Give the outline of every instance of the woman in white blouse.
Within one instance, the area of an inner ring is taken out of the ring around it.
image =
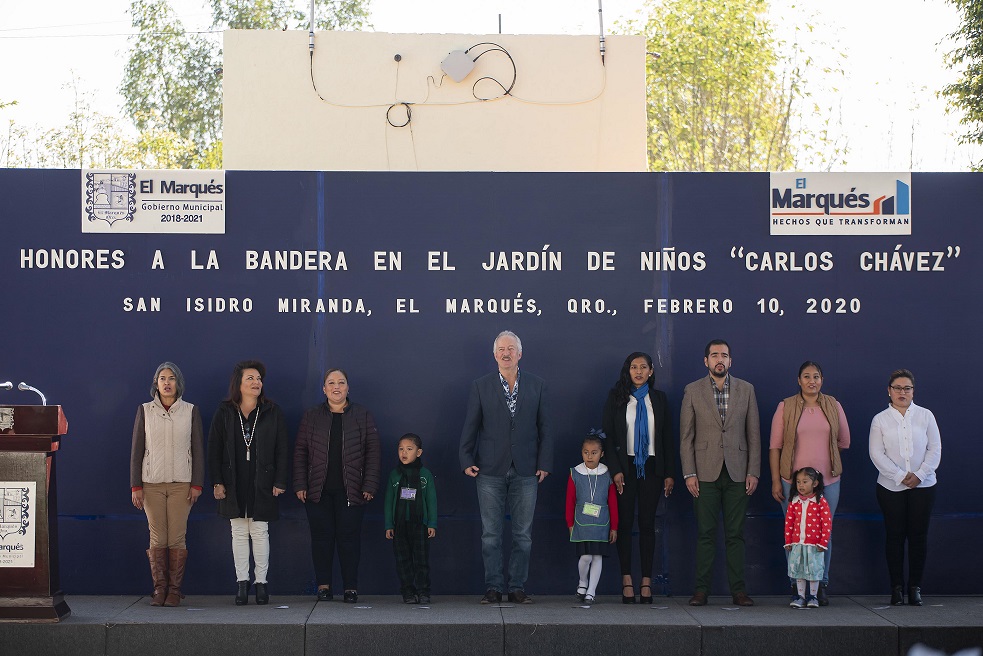
[[[604,407],[602,427],[606,437],[604,461],[610,471],[618,493],[619,528],[617,544],[623,584],[621,601],[626,604],[636,603],[632,573],[632,529],[637,508],[641,577],[638,602],[651,605],[656,516],[662,498],[668,498],[673,489],[676,456],[673,444],[670,412],[666,394],[655,388],[654,369],[651,356],[642,352],[632,352],[624,361],[618,381],[609,393]]]
[[[922,606],[920,587],[926,559],[929,521],[935,498],[936,471],[941,459],[941,444],[939,428],[932,412],[913,403],[914,377],[910,370],[900,369],[891,374],[888,390],[891,405],[874,417],[870,428],[869,451],[872,462],[878,470],[877,498],[884,518],[886,533],[886,555],[892,588],[891,605],[904,605],[904,589],[903,566],[906,540],[908,545],[908,604]]]

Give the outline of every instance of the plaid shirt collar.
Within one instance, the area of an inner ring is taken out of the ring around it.
[[[717,387],[715,376],[709,375],[709,380],[720,416],[722,422],[725,421],[729,403],[730,381],[730,376],[728,372],[725,378],[722,390]]]

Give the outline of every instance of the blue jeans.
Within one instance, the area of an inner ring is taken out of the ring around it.
[[[840,481],[824,486],[823,495],[826,500],[830,510],[831,521],[836,511],[840,494]],[[824,554],[824,573],[822,583],[828,585],[831,554],[832,548],[832,530],[831,532],[828,547]],[[782,504],[783,514],[787,513],[791,484],[783,479],[782,484],[783,493],[785,500]]]
[[[512,549],[509,561],[509,572],[508,591],[523,590],[528,576],[532,538],[532,525],[537,500],[538,480],[536,476],[519,476],[512,466],[505,476],[490,476],[479,473],[476,483],[482,526],[482,555],[485,572],[486,588],[502,592],[506,590],[503,568],[502,541],[507,508],[512,524]]]

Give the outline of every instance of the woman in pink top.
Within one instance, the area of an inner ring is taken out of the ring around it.
[[[823,378],[821,366],[813,361],[806,361],[800,366],[798,377],[799,393],[782,401],[778,406],[772,422],[769,456],[772,481],[772,495],[781,505],[784,513],[787,509],[792,473],[804,467],[811,467],[822,473],[825,485],[824,494],[832,518],[838,505],[840,476],[842,472],[840,451],[850,446],[850,431],[844,411],[835,398],[821,393]],[[831,549],[831,543],[825,552],[825,568],[818,595],[820,605],[828,605],[827,590]]]

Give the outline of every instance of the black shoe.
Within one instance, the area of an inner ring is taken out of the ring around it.
[[[481,599],[480,603],[485,605],[490,604],[497,604],[501,603],[502,599],[502,593],[498,591],[493,589],[489,589]]]
[[[257,583],[255,585],[255,597],[257,605],[266,605],[269,601],[269,596],[266,583]]]
[[[895,606],[899,606],[904,605],[903,586],[897,585],[892,587],[892,593],[890,603],[890,605]]]
[[[632,596],[622,595],[622,604],[636,604],[636,599],[634,595],[634,591],[633,584],[623,584],[623,594],[626,589],[630,589],[632,592]]]
[[[582,585],[577,587],[576,597],[579,602],[583,602],[586,596],[587,591],[588,587]]]
[[[919,586],[909,586],[908,605],[913,606],[922,606],[922,600]]]
[[[816,596],[820,607],[824,607],[829,605],[829,600],[827,594],[827,584],[820,582]]]
[[[329,601],[333,600],[333,594],[330,588],[319,588],[317,591],[317,601]]]
[[[651,585],[646,585],[641,585],[639,590],[640,594],[639,599],[639,603],[644,604],[653,604],[653,599],[652,594]],[[642,594],[642,589],[649,588],[649,595]]]
[[[346,603],[357,603],[358,599],[357,591],[353,590],[344,590],[343,601]]]
[[[238,589],[235,598],[235,605],[239,606],[246,605],[248,602],[249,581],[238,581]]]
[[[403,602],[406,604],[415,604],[419,603],[419,599],[416,594],[409,593],[405,593],[407,594],[403,594]]]
[[[519,589],[509,592],[508,597],[508,601],[519,604],[532,604],[533,600],[522,589]]]
[[[419,595],[418,600],[419,604],[427,605],[431,604],[431,599],[430,594],[424,593]]]

